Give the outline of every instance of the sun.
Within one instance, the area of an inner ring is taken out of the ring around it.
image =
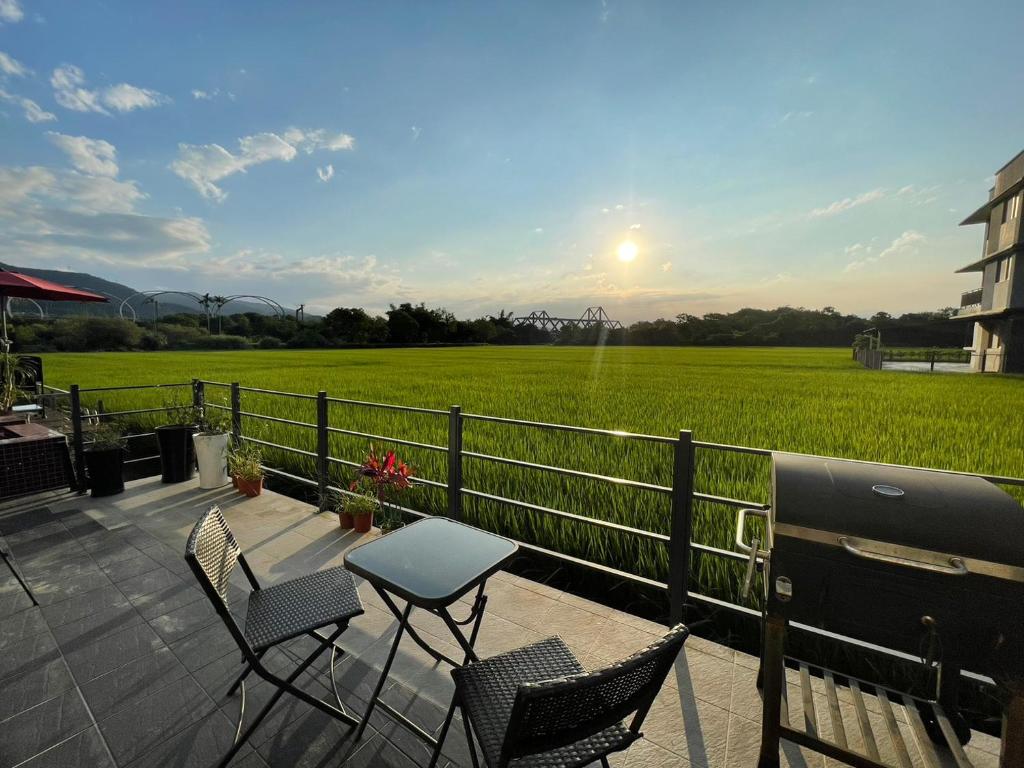
[[[619,260],[624,263],[629,263],[634,261],[638,254],[638,249],[636,244],[629,240],[625,240],[617,246],[617,256]]]

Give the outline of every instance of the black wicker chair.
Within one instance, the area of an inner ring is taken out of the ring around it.
[[[562,640],[554,637],[453,670],[456,692],[430,765],[435,765],[457,706],[461,712],[474,767],[479,767],[473,735],[478,739],[488,768],[572,768],[598,761],[607,768],[607,755],[626,749],[643,735],[639,729],[690,631],[681,623],[670,630],[664,638],[620,662],[588,674]],[[623,720],[631,714],[629,726]]]
[[[356,725],[359,721],[346,711],[340,700],[333,676],[336,654],[342,652],[335,643],[352,618],[364,612],[352,575],[342,567],[336,567],[264,588],[257,581],[218,507],[211,507],[196,524],[186,544],[185,559],[241,650],[245,667],[229,691],[232,695],[241,687],[241,704],[234,744],[219,764],[226,766],[286,691],[345,723]],[[271,673],[261,662],[263,655],[274,646],[303,635],[310,636],[320,644],[285,680]],[[329,704],[295,686],[294,681],[326,650],[332,650],[332,684],[338,708]],[[243,733],[245,702],[244,680],[252,671],[279,688]],[[236,565],[240,565],[251,587],[244,630],[235,621],[227,602],[229,579]],[[335,629],[326,637],[315,631],[332,625]]]

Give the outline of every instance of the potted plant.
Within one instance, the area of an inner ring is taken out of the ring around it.
[[[91,496],[96,497],[115,495],[124,492],[123,467],[126,441],[119,429],[110,423],[101,423],[91,431],[92,441],[84,450],[85,467]]]
[[[353,527],[356,532],[365,533],[373,527],[374,514],[380,506],[377,499],[371,495],[359,494],[347,498],[344,504],[344,510],[353,522]]]
[[[233,474],[236,479],[239,492],[249,497],[254,497],[260,495],[262,491],[264,475],[262,467],[262,457],[260,449],[252,444],[244,443],[233,452],[232,467]]]
[[[16,402],[21,392],[19,382],[22,376],[31,372],[22,356],[0,349],[0,414],[7,414]]]
[[[357,471],[357,476],[348,489],[353,492],[359,491],[364,499],[368,497],[375,503],[369,514],[363,513],[367,520],[362,520],[349,509],[354,519],[354,528],[360,532],[367,532],[373,523],[372,511],[382,510],[382,518],[392,531],[397,526],[401,519],[399,510],[388,506],[399,494],[410,487],[413,469],[398,459],[394,451],[388,451],[383,458],[379,458],[371,444],[367,458]],[[352,501],[361,497],[352,497],[346,504],[349,508]]]
[[[228,451],[230,436],[226,429],[226,423],[219,411],[207,407],[203,407],[198,424],[198,431],[192,435],[200,477],[199,488],[204,489],[213,489],[221,487],[231,481],[228,472]]]
[[[176,483],[186,481],[193,477],[195,469],[195,447],[192,437],[197,431],[201,413],[197,408],[191,405],[172,404],[166,406],[168,417],[168,423],[155,429],[158,442],[163,483]]]

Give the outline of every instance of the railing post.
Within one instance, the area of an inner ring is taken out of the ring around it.
[[[80,494],[88,488],[85,473],[84,452],[82,428],[82,416],[79,385],[73,383],[70,388],[70,396],[72,431],[72,443],[75,477],[75,488]]]
[[[462,521],[462,458],[463,442],[462,427],[463,423],[460,406],[454,405],[449,408],[449,429],[447,454],[448,460],[447,486],[448,504],[448,517],[457,521]]]
[[[192,394],[193,406],[197,411],[203,408],[205,404],[205,385],[203,381],[199,379],[192,379]]]
[[[670,619],[673,624],[683,621],[688,591],[693,515],[693,491],[695,467],[692,431],[680,430],[678,441],[674,445],[672,494],[671,499],[671,526],[669,548],[669,587]]]
[[[319,512],[324,512],[328,505],[328,463],[327,459],[329,447],[328,418],[328,404],[326,391],[318,391],[317,396],[317,411],[316,416],[317,444],[316,469],[318,482],[319,498],[318,502]]]
[[[231,427],[233,443],[238,446],[241,436],[240,391],[238,382],[233,382],[230,386]]]

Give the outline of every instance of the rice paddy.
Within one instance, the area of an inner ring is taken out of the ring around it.
[[[691,429],[695,440],[1020,477],[1024,475],[1024,386],[1020,377],[922,374],[864,370],[842,349],[481,347],[432,349],[57,354],[45,356],[46,379],[51,385],[91,387],[182,382],[193,378],[308,394],[326,389],[330,397],[443,409],[459,404],[463,412],[672,437]],[[464,450],[669,486],[672,473],[672,446],[601,435],[583,435],[468,419],[464,423]],[[463,487],[662,534],[670,533],[670,501],[664,494],[466,457]],[[464,506],[466,520],[531,543],[660,581],[667,580],[667,552],[664,544],[466,495]],[[769,501],[770,459],[700,448],[697,453],[696,491],[758,502]],[[328,423],[333,427],[446,447],[448,415],[399,412],[331,402]],[[742,565],[705,555],[693,560],[693,588],[716,597],[738,602]],[[696,503],[694,541],[731,549],[736,512],[718,503]],[[315,400],[242,393],[242,411],[315,423]],[[187,398],[185,390],[106,392],[82,397],[92,407],[100,396],[107,411],[157,406]],[[244,417],[244,434],[310,451],[316,450],[314,430]],[[394,446],[420,477],[443,483],[446,479],[446,454],[425,448]],[[330,455],[346,461],[361,461],[368,447],[366,438],[331,434]],[[402,503],[433,513],[447,509],[444,489],[420,487]],[[267,450],[266,463],[312,478],[312,458]],[[207,401],[227,405],[228,388],[207,386]],[[332,483],[342,485],[351,477],[351,469],[332,463]],[[160,422],[129,416],[142,427]]]

